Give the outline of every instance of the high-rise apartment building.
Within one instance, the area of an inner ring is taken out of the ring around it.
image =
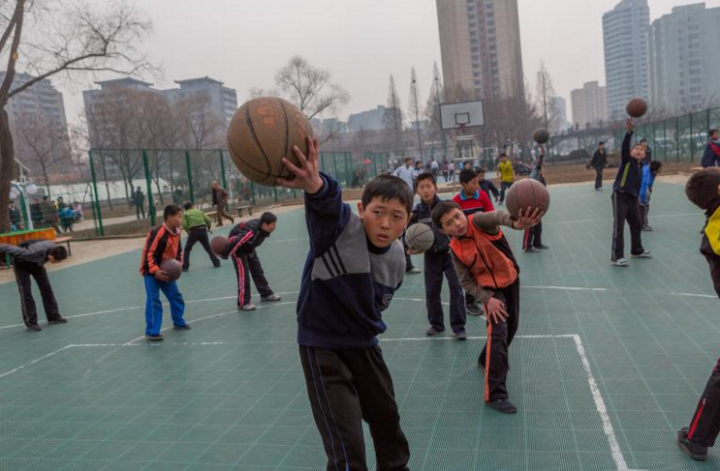
[[[654,21],[650,30],[650,74],[651,106],[672,113],[681,113],[698,110],[711,106],[716,106],[720,99],[720,60],[717,60],[720,43],[720,8],[707,9],[704,3],[674,7],[672,12]]]
[[[437,5],[443,72],[446,91],[450,92],[459,86],[468,91],[478,99],[494,97],[513,96],[524,96],[524,84],[518,8],[517,0],[437,0]]]
[[[598,81],[585,83],[583,88],[574,90],[571,93],[572,121],[573,126],[583,129],[589,125],[591,126],[608,120],[607,96],[605,87],[600,87]]]
[[[620,119],[626,116],[625,108],[628,101],[633,98],[649,99],[648,48],[650,13],[647,0],[622,0],[613,10],[604,14],[603,19],[603,27],[608,114],[611,120]]]

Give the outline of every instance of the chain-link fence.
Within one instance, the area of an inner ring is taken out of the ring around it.
[[[134,225],[138,228],[150,227],[160,222],[163,208],[169,204],[181,205],[188,201],[193,202],[199,209],[210,210],[213,206],[211,186],[215,180],[230,193],[227,211],[232,213],[238,208],[249,206],[263,206],[300,199],[302,195],[297,191],[279,187],[269,187],[252,183],[238,171],[224,150],[189,150],[93,149],[89,154],[90,173],[91,206],[96,236],[105,236],[108,227],[120,224]],[[361,161],[354,160],[352,154],[347,152],[325,152],[320,155],[321,170],[337,179],[346,188],[361,188],[367,181],[389,169],[390,155],[383,153],[367,153]]]
[[[679,162],[699,163],[709,139],[708,130],[720,128],[720,108],[716,108],[653,122],[640,124],[635,127],[634,137],[637,142],[645,138],[652,151],[653,159],[665,162]],[[623,130],[618,130],[616,138],[618,142],[622,142]]]

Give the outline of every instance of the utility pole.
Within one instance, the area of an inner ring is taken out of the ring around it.
[[[442,102],[440,93],[440,89],[439,76],[436,74],[434,79],[438,104],[438,126],[439,124],[443,148],[443,163],[447,158],[447,144],[445,132],[442,126]]]
[[[417,131],[418,145],[420,155],[420,159],[424,165],[424,162],[421,127],[420,118],[420,114],[418,96],[416,73],[414,67],[412,70],[411,89],[412,93],[411,97],[412,103],[412,110],[414,113],[415,122]]]

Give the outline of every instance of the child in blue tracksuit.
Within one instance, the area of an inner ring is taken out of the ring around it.
[[[643,167],[643,176],[638,201],[639,213],[643,231],[653,231],[653,228],[648,223],[649,204],[655,180],[662,167],[662,163],[658,161],[652,161],[651,163]]]
[[[173,325],[176,330],[191,330],[184,319],[185,303],[175,281],[170,281],[168,274],[159,268],[164,260],[175,259],[182,263],[182,248],[180,240],[180,229],[182,225],[182,209],[174,205],[168,205],[164,211],[164,223],[160,226],[153,229],[148,234],[142,256],[140,272],[143,277],[147,295],[146,308],[146,340],[153,342],[163,341],[163,337],[160,332],[162,324],[163,310],[160,294],[161,290],[170,303]]]
[[[409,226],[419,223],[428,225],[433,229],[435,240],[434,246],[424,253],[424,277],[426,296],[426,306],[430,328],[425,332],[429,336],[433,336],[445,331],[443,308],[441,300],[443,277],[447,278],[450,294],[450,317],[451,327],[457,339],[462,341],[468,339],[465,329],[466,319],[465,300],[464,293],[450,256],[450,240],[448,236],[440,232],[432,221],[432,211],[441,200],[437,195],[436,177],[431,173],[423,173],[418,176],[415,182],[416,192],[421,197],[421,202],[415,206],[412,213]]]
[[[363,421],[368,423],[375,449],[377,469],[385,471],[408,471],[409,444],[402,430],[392,380],[376,337],[387,329],[381,313],[388,308],[405,275],[405,256],[400,237],[407,225],[413,202],[413,195],[407,183],[397,177],[383,175],[366,184],[356,216],[342,200],[341,189],[335,180],[319,172],[317,141],[308,140],[308,157],[304,156],[298,148],[294,148],[300,167],[283,158],[283,162],[296,178],[277,181],[285,187],[304,190],[305,194],[306,221],[310,238],[310,250],[304,267],[297,309],[299,351],[314,419],[323,441],[328,470],[367,471]]]

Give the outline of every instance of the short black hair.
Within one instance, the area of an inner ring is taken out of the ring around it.
[[[453,201],[445,200],[437,204],[433,210],[432,215],[432,220],[436,227],[442,228],[442,224],[441,222],[443,217],[455,209],[461,210],[459,205]]]
[[[405,160],[406,164],[408,162],[406,161],[411,161],[411,163],[413,159],[410,157],[406,157]]]
[[[459,180],[461,184],[465,184],[468,183],[478,176],[476,172],[473,170],[464,170],[460,172]]]
[[[68,253],[67,249],[63,246],[58,246],[48,251],[48,255],[53,256],[53,257],[56,261],[60,261],[64,260],[68,258]]]
[[[662,162],[655,160],[650,163],[650,169],[652,172],[656,172],[660,170],[660,169],[663,165]]]
[[[604,141],[600,141],[598,144],[598,146],[606,145],[605,144],[605,142]]]
[[[479,174],[483,174],[487,173],[487,169],[483,167],[478,167],[480,168],[476,168],[476,172],[479,176]]]
[[[418,187],[420,182],[425,180],[429,180],[434,184],[432,185],[437,186],[437,181],[435,177],[432,173],[426,172],[419,174],[415,180],[414,186],[416,191]]]
[[[361,200],[363,207],[367,207],[374,198],[380,198],[383,202],[394,199],[399,201],[406,209],[408,216],[412,211],[414,200],[414,195],[405,181],[397,177],[390,175],[380,175],[368,183],[364,189]]]
[[[509,157],[507,153],[504,152],[500,154],[500,158],[505,157]]]
[[[647,139],[644,138],[640,140],[640,144],[647,143]]]
[[[186,211],[193,208],[192,207],[195,205],[191,202],[186,202],[183,206],[184,210]]]
[[[709,134],[710,138],[713,134],[720,132],[720,129],[711,129],[709,130]]]
[[[277,222],[277,216],[271,212],[265,212],[260,216],[260,221],[261,225],[267,224],[271,224]]]
[[[720,187],[720,167],[711,167],[702,170],[691,176],[686,185],[685,191],[686,195],[690,201],[703,210],[709,210],[720,197],[718,194],[718,187]]]
[[[179,206],[175,205],[169,205],[164,208],[164,215],[163,213],[164,220],[166,220],[170,217],[175,216],[181,213],[183,211],[182,210]]]

